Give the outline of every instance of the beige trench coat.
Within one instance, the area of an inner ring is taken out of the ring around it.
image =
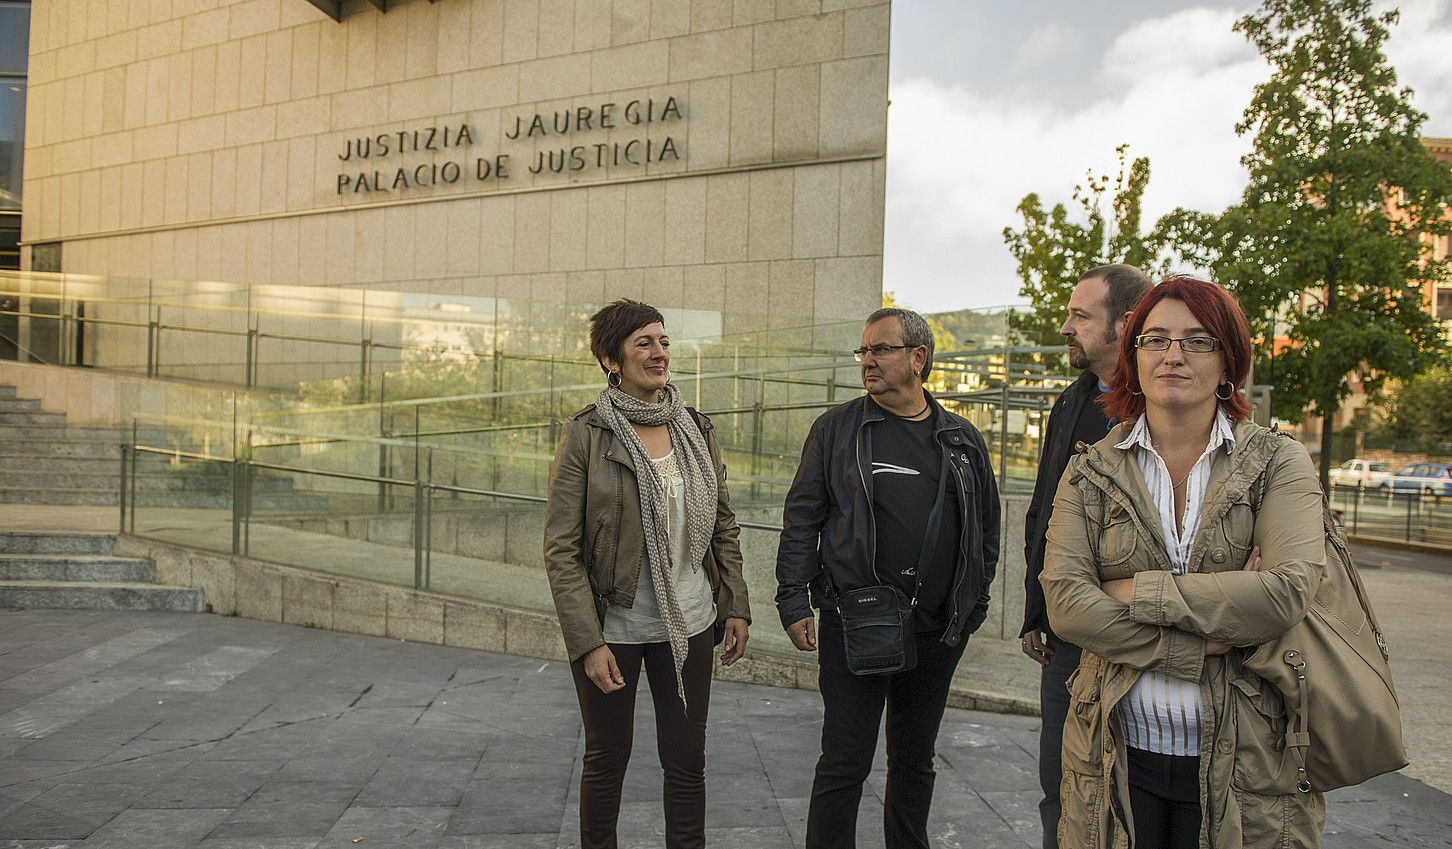
[[[640,570],[644,561],[644,536],[638,485],[631,456],[591,404],[564,423],[551,478],[543,548],[546,569],[568,654],[572,662],[604,643],[603,618],[608,605],[633,606]],[[699,422],[716,471],[719,484],[716,521],[711,544],[703,562],[715,599],[718,623],[732,617],[750,620],[747,590],[742,571],[738,524],[729,505],[725,468],[711,421],[702,414]]]
[[[1325,568],[1320,489],[1309,455],[1301,445],[1247,421],[1234,425],[1235,451],[1216,455],[1186,575],[1173,575],[1156,510],[1130,452],[1113,447],[1125,439],[1133,423],[1126,421],[1072,459],[1056,494],[1042,577],[1051,625],[1057,635],[1086,649],[1069,683],[1071,703],[1063,738],[1061,846],[1114,849],[1134,846],[1122,731],[1112,711],[1145,669],[1200,683],[1204,710],[1200,756],[1202,849],[1318,846],[1325,813],[1321,794],[1297,792],[1295,759],[1284,748],[1285,712],[1279,693],[1241,665],[1246,652],[1236,648],[1223,656],[1204,656],[1207,639],[1250,647],[1282,634],[1303,617]],[[1133,601],[1127,606],[1100,590],[1101,581],[1134,577]],[[1261,546],[1263,571],[1243,571],[1250,550]],[[1259,517],[1251,510],[1255,492],[1263,493]]]

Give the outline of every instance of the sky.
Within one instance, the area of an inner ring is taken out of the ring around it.
[[[1253,3],[1210,5],[1171,0],[1036,0],[1032,2],[966,2],[962,0],[893,0],[883,288],[911,308],[931,312],[1022,303],[1014,262],[1001,237],[1005,226],[1020,226],[1014,209],[1025,194],[1036,190],[1048,205],[1068,201],[1088,169],[1113,175],[1117,166],[1115,147],[1127,142],[1129,157],[1149,156],[1152,173],[1144,201],[1145,225],[1178,205],[1215,213],[1237,201],[1247,179],[1239,161],[1250,140],[1234,133],[1255,85],[1269,77],[1268,67],[1232,25]],[[1423,135],[1452,136],[1452,0],[1402,0],[1395,4],[1402,16],[1385,47],[1401,84],[1414,90],[1413,104],[1429,116]]]

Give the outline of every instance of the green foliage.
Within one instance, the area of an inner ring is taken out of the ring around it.
[[[1016,209],[1022,220],[1021,230],[1006,226],[1002,236],[1018,264],[1018,273],[1023,283],[1019,293],[1031,302],[1033,310],[1013,316],[1011,329],[1019,340],[1034,345],[1060,345],[1063,341],[1058,329],[1066,315],[1069,296],[1083,272],[1098,265],[1119,262],[1133,264],[1152,274],[1164,272],[1165,263],[1158,260],[1164,241],[1157,227],[1149,233],[1141,233],[1143,196],[1150,177],[1149,159],[1141,156],[1127,163],[1127,144],[1116,148],[1119,165],[1116,176],[1087,174],[1085,183],[1074,187],[1072,198],[1077,214],[1061,203],[1047,210],[1037,192],[1026,195]]]
[[[1180,210],[1167,217],[1165,232],[1238,296],[1266,353],[1273,319],[1293,345],[1274,360],[1274,413],[1297,422],[1307,413],[1331,416],[1350,393],[1349,374],[1357,374],[1372,397],[1389,377],[1407,379],[1434,363],[1444,347],[1435,319],[1422,308],[1423,284],[1447,273],[1419,235],[1449,232],[1441,210],[1452,198],[1452,173],[1424,149],[1418,132],[1426,117],[1411,106],[1410,91],[1400,88],[1382,50],[1396,12],[1374,13],[1369,0],[1265,0],[1259,10],[1239,20],[1235,28],[1254,44],[1273,69],[1270,79],[1257,87],[1237,132],[1254,134],[1251,152],[1242,159],[1250,175],[1241,202],[1218,217]],[[1323,468],[1329,460],[1330,429],[1323,436]]]
[[[1426,449],[1440,449],[1452,444],[1452,365],[1443,363],[1387,392],[1387,401],[1375,429],[1377,435],[1421,446]]]

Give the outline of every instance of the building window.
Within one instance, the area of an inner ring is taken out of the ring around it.
[[[1440,320],[1452,320],[1452,288],[1439,287],[1436,292],[1436,317]]]
[[[0,6],[0,74],[23,76],[28,75],[28,39],[30,27],[31,8],[29,2],[2,2]]]
[[[30,3],[0,0],[0,210],[19,210],[21,205],[28,64],[28,42],[31,14]]]

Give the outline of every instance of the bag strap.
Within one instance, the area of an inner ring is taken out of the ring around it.
[[[1366,592],[1343,532],[1329,506],[1329,500],[1323,491],[1322,498],[1322,518],[1325,537],[1337,554],[1338,564],[1348,578],[1358,598],[1358,602],[1376,636],[1378,645],[1385,659],[1389,660],[1389,651],[1382,631]],[[1250,493],[1252,508],[1255,515],[1259,515],[1268,481],[1270,465],[1268,465],[1252,483]],[[1278,431],[1267,431],[1265,438],[1277,437],[1291,439],[1290,434]]]

